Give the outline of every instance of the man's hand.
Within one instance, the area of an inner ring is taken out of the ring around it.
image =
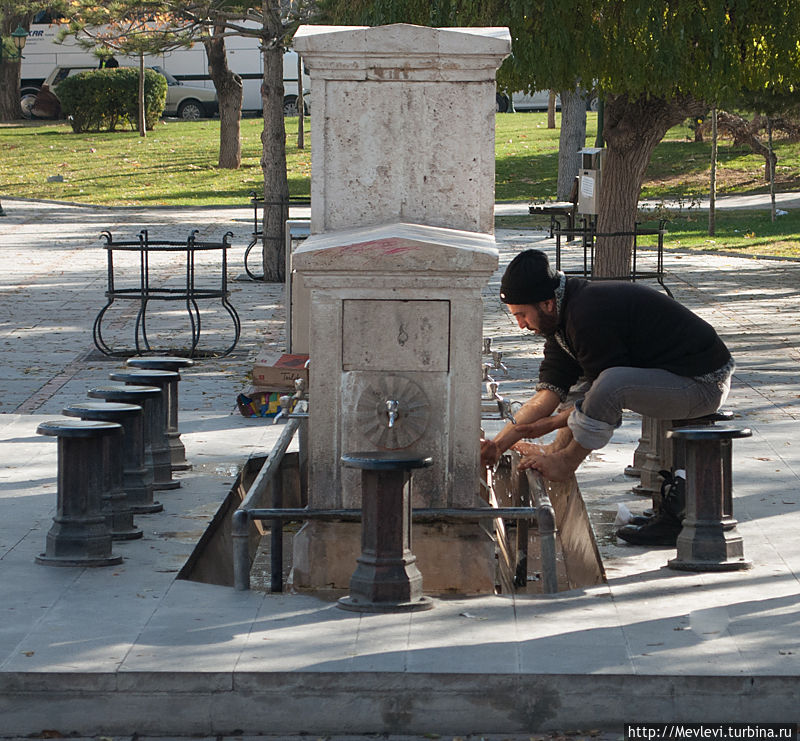
[[[503,452],[526,436],[526,431],[530,431],[530,436],[540,436],[555,429],[554,423],[559,424],[561,420],[561,415],[549,418],[560,402],[557,392],[547,389],[538,390],[535,396],[523,405],[516,415],[517,424],[509,423],[495,436],[494,440],[481,440],[481,465],[487,467],[494,467],[499,460]],[[536,426],[540,419],[542,427]]]
[[[492,440],[488,440],[482,439],[480,443],[481,466],[485,468],[490,468],[495,466],[499,460],[502,452],[495,442]]]
[[[517,431],[519,435],[519,439],[524,438],[539,438],[555,430],[566,427],[568,418],[574,407],[571,406],[561,411],[557,414],[541,418],[529,423],[517,424]]]
[[[541,437],[547,434],[553,430],[553,423],[554,417],[546,417],[539,420],[529,423],[518,424],[516,431],[518,435],[518,439],[526,438],[533,439]]]

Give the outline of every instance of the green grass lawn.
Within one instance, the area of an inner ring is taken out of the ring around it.
[[[0,125],[0,195],[58,200],[105,205],[243,205],[252,190],[261,191],[263,182],[260,164],[262,119],[242,119],[242,167],[238,170],[218,170],[219,121],[163,121],[143,139],[135,131],[76,135],[66,122]],[[559,129],[547,129],[545,113],[499,114],[496,120],[496,199],[502,201],[534,201],[554,198],[556,190]],[[708,250],[735,250],[745,254],[800,255],[800,222],[793,212],[771,223],[768,212],[717,211],[717,237],[707,237],[707,216],[687,208],[669,213],[669,246]],[[642,191],[642,199],[680,201],[687,206],[708,192],[710,143],[696,143],[687,127],[673,128],[655,150]],[[762,158],[723,139],[719,147],[718,195],[767,192]],[[306,150],[296,150],[297,119],[287,119],[287,156],[290,194],[307,196],[310,192],[310,119],[306,119]],[[776,138],[778,192],[800,192],[800,144]],[[593,146],[596,128],[596,114],[587,114],[587,146]],[[499,219],[498,226],[531,225],[531,219]]]
[[[800,257],[800,210],[793,210],[781,216],[773,223],[769,211],[739,210],[718,210],[716,214],[715,236],[708,236],[708,212],[691,212],[673,215],[667,224],[668,235],[665,239],[665,247],[709,251],[721,251],[750,256]],[[658,227],[656,222],[648,222],[645,216],[642,221],[643,227]]]
[[[219,120],[207,120],[192,122],[163,121],[144,138],[132,131],[74,134],[67,123],[0,127],[0,195],[39,198],[105,205],[240,205],[248,200],[250,191],[263,192],[263,177],[260,163],[262,119],[248,118],[241,121],[242,165],[238,170],[217,169],[219,145]],[[287,145],[289,184],[291,194],[308,195],[310,183],[310,147],[303,151]],[[48,177],[63,176],[63,182],[47,182]],[[297,128],[296,119],[290,119],[286,126]],[[305,141],[311,140],[309,129]]]

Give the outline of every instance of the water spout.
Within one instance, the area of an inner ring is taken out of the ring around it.
[[[399,415],[399,402],[395,400],[386,400],[385,405],[388,417],[388,427],[393,428],[397,419]]]
[[[505,364],[502,363],[502,359],[503,353],[500,351],[492,351],[491,353],[493,361],[493,369],[502,371],[504,375],[508,376],[508,369]]]
[[[279,404],[280,410],[273,419],[273,424],[277,424],[280,419],[285,416],[289,414],[291,405],[292,397],[287,395],[283,395],[279,397]]]
[[[500,417],[509,421],[513,424],[517,424],[515,418],[512,412],[512,404],[516,403],[509,399],[505,399],[498,391],[499,385],[495,380],[487,384],[487,389],[491,398],[497,402]]]
[[[499,410],[501,418],[509,421],[513,424],[517,424],[511,408],[513,401],[499,397],[497,400]]]

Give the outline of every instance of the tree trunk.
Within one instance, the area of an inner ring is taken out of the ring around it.
[[[297,149],[304,150],[304,108],[303,83],[302,73],[303,71],[302,60],[299,54],[297,56],[297,69],[298,91],[297,101],[298,115]]]
[[[717,108],[714,107],[711,112],[712,120],[712,137],[711,160],[710,186],[709,201],[709,225],[708,230],[709,236],[715,236],[716,210],[716,184],[718,144]]]
[[[556,92],[553,90],[549,90],[547,116],[547,129],[554,129],[556,125],[555,126]]]
[[[586,136],[586,107],[584,98],[576,91],[561,91],[561,124],[559,146],[557,192],[558,200],[565,201],[569,199],[571,193],[574,180],[578,173],[580,166],[580,159],[579,150],[584,147]]]
[[[0,121],[12,121],[21,118],[20,101],[20,60],[9,60],[4,57],[0,63]]]
[[[21,118],[20,99],[20,82],[21,62],[20,58],[8,58],[5,53],[0,53],[0,122],[13,121]],[[7,39],[13,30],[20,25],[26,29],[30,28],[32,13],[14,14],[13,6],[5,9],[0,20],[0,36]],[[14,45],[9,38],[5,48],[6,52],[12,49],[16,52]]]
[[[773,172],[777,162],[777,155],[760,141],[758,133],[763,120],[758,116],[752,121],[748,121],[740,116],[724,111],[718,111],[718,127],[730,133],[733,137],[735,145],[747,145],[753,153],[761,155],[765,160],[765,181],[769,183],[771,170]]]
[[[610,236],[597,237],[594,261],[594,275],[598,277],[611,277],[626,278],[630,275],[633,238],[638,208],[638,199],[646,169],[654,149],[669,129],[697,111],[702,110],[703,104],[689,98],[667,100],[650,97],[631,100],[624,96],[610,96],[606,97],[604,131],[607,147],[600,186],[597,233]]]
[[[261,165],[264,177],[263,260],[263,280],[270,282],[282,282],[285,278],[285,249],[284,236],[285,222],[288,218],[288,190],[285,147],[285,129],[283,111],[283,50],[278,40],[282,36],[278,3],[274,0],[263,0],[262,5],[265,31],[272,37],[264,44],[264,75],[261,88],[264,124],[262,135],[262,152]]]
[[[146,137],[145,101],[144,84],[145,76],[144,55],[139,53],[139,74],[138,105],[138,130],[141,137]]]
[[[241,165],[241,144],[240,125],[242,105],[243,79],[229,68],[226,51],[224,33],[225,25],[216,25],[212,36],[203,40],[209,67],[209,72],[215,87],[219,103],[220,129],[218,167],[222,169],[239,169]]]
[[[768,141],[768,145],[769,157],[767,161],[767,165],[769,170],[769,176],[771,211],[771,221],[774,223],[777,217],[775,191],[775,163],[773,145],[773,129],[771,117],[767,117],[766,122]]]

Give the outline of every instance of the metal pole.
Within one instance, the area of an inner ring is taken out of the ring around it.
[[[246,510],[238,509],[233,513],[232,522],[233,561],[234,583],[234,589],[241,591],[245,591],[250,589],[249,526],[249,516]]]
[[[298,425],[298,420],[290,419],[252,484],[239,509],[235,511],[232,517],[232,537],[234,580],[234,587],[238,590],[248,590],[250,585],[249,525],[253,503],[258,503],[271,479],[274,483],[280,476],[280,463]],[[280,521],[273,518],[273,531],[275,531],[274,523]],[[273,579],[276,571],[273,567]],[[279,568],[278,573],[282,573]]]
[[[539,532],[542,568],[542,593],[556,593],[558,589],[558,583],[556,565],[556,528],[554,511],[548,495],[544,487],[541,475],[531,470],[526,470],[529,490],[536,506],[536,518]]]
[[[283,592],[283,521],[279,518],[273,518],[270,524],[271,592]],[[282,490],[283,488],[282,473],[279,468],[272,480],[272,493],[271,500],[273,508],[280,509],[283,502]]]

